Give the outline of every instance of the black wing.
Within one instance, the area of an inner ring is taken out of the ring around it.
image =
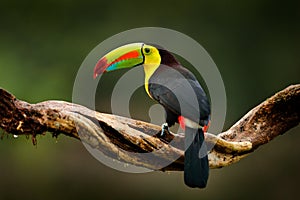
[[[149,81],[149,91],[152,97],[160,103],[167,111],[171,112],[175,115],[185,117],[194,121],[201,125],[205,125],[209,117],[210,113],[210,106],[207,97],[199,83],[193,74],[185,68],[179,65],[173,66],[172,67],[164,65],[161,65],[151,77]]]

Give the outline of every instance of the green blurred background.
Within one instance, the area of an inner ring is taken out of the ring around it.
[[[271,95],[291,84],[300,82],[300,1],[195,1],[139,1],[125,2],[112,0],[103,2],[99,1],[81,3],[68,0],[62,0],[57,3],[49,1],[19,3],[15,4],[1,1],[0,6],[0,87],[7,89],[19,98],[33,103],[51,99],[71,101],[73,83],[78,69],[86,56],[94,47],[107,38],[122,31],[136,27],[153,26],[169,28],[185,33],[199,42],[207,50],[218,66],[223,78],[227,92],[228,110],[224,129],[228,128],[250,109]],[[300,126],[260,148],[251,155],[238,163],[228,167],[211,171],[208,187],[204,190],[190,189],[185,186],[181,172],[168,173],[156,172],[145,174],[128,174],[116,171],[105,166],[92,157],[79,141],[62,136],[56,140],[51,138],[50,134],[38,138],[37,148],[22,136],[15,140],[9,136],[0,141],[0,199],[156,199],[281,199],[299,196],[300,162],[299,154]]]

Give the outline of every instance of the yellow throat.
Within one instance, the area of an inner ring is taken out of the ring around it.
[[[148,54],[144,52],[144,57],[145,55],[144,61],[144,65],[143,63],[144,68],[145,78],[145,89],[148,95],[152,98],[151,94],[150,96],[148,85],[150,77],[153,75],[156,70],[160,65],[161,61],[161,58],[158,49],[154,47],[149,45],[145,45],[144,48],[144,49],[147,47],[151,49],[151,53],[148,53]]]

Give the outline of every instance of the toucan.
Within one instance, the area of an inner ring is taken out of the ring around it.
[[[100,74],[119,69],[129,68],[137,66],[143,66],[145,77],[144,87],[147,94],[153,99],[163,106],[166,112],[166,122],[162,126],[161,137],[166,129],[178,122],[185,133],[185,146],[184,169],[184,180],[186,185],[190,187],[195,187],[202,188],[206,187],[209,174],[209,166],[206,146],[204,140],[204,134],[207,130],[210,122],[210,103],[204,91],[195,76],[186,68],[182,66],[175,56],[164,48],[155,44],[135,43],[131,43],[117,48],[109,52],[98,60],[94,68],[94,79]]]

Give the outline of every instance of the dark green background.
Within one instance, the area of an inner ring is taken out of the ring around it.
[[[113,35],[125,30],[138,27],[151,26],[170,28],[188,35],[198,41],[209,53],[219,68],[225,84],[228,99],[228,109],[225,128],[229,127],[250,109],[271,95],[291,84],[300,82],[300,1],[187,1],[140,1],[126,2],[110,0],[78,3],[73,1],[65,0],[58,3],[43,1],[39,3],[0,3],[0,86],[11,92],[19,98],[33,103],[51,99],[71,101],[73,83],[78,69],[86,55],[100,42]],[[31,141],[21,137],[15,140],[10,136],[0,142],[0,199],[148,199],[255,199],[279,199],[296,197],[299,193],[300,165],[299,150],[300,130],[298,126],[258,150],[237,164],[221,169],[211,171],[208,187],[204,190],[190,189],[184,185],[181,172],[171,173],[156,172],[145,174],[127,174],[116,171],[101,164],[89,154],[79,141],[62,136],[57,141],[50,136],[38,137],[38,147],[32,146]]]

